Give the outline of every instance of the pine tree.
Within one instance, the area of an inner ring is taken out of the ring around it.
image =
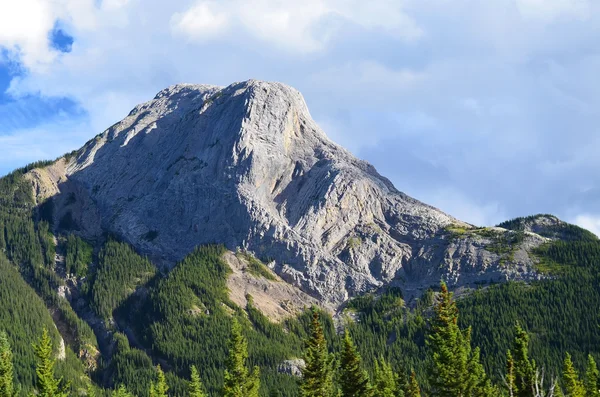
[[[206,397],[203,386],[201,381],[200,376],[196,367],[192,365],[191,368],[191,374],[190,381],[188,385],[188,397]]]
[[[92,384],[91,383],[87,385],[86,396],[89,397],[96,397],[96,392]]]
[[[113,390],[112,394],[110,395],[113,397],[135,397],[130,393],[128,392],[124,385],[120,385],[117,389]]]
[[[408,387],[406,393],[406,397],[421,397],[421,392],[420,387],[417,380],[415,371],[413,370],[411,373]]]
[[[591,353],[588,358],[586,370],[585,383],[586,397],[600,397],[599,382],[600,373],[597,367],[597,365]]]
[[[12,356],[12,352],[7,335],[3,330],[0,333],[0,397],[12,397],[16,394],[14,390],[14,376]]]
[[[515,330],[515,336],[510,354],[510,358],[512,359],[514,388],[514,397],[534,397],[535,365],[530,359],[528,349],[529,337],[526,331],[522,329],[520,325],[516,323]]]
[[[401,389],[400,391],[396,382],[396,378],[390,365],[382,357],[375,362],[373,387],[374,395],[378,397],[403,397],[404,393]]]
[[[37,388],[37,396],[42,397],[67,397],[69,385],[62,385],[62,378],[58,379],[55,378],[54,371],[55,360],[52,358],[53,354],[53,350],[52,341],[46,328],[44,330],[42,336],[36,345],[33,346],[35,354],[37,358],[37,363],[36,372],[37,380],[36,384]]]
[[[348,331],[346,331],[344,336],[343,347],[340,359],[340,383],[343,397],[368,397],[372,396],[372,391],[368,374],[363,369],[360,355],[359,355]]]
[[[565,386],[565,393],[566,397],[585,397],[585,391],[584,387],[582,383],[579,379],[577,372],[573,365],[570,354],[566,353],[564,362],[563,375],[563,382]]]
[[[246,363],[248,357],[247,346],[247,341],[243,335],[241,326],[235,317],[233,320],[231,338],[229,342],[229,355],[224,376],[224,384],[223,393],[224,397],[258,397],[260,385],[259,370],[256,366],[251,373],[247,370]]]
[[[430,383],[435,396],[452,397],[483,396],[488,395],[491,385],[479,360],[479,349],[471,350],[471,329],[461,331],[458,326],[458,309],[445,283],[442,282],[439,297],[439,301],[435,306],[435,312],[431,322],[430,330],[427,340],[427,344],[431,358],[429,368]]]
[[[565,396],[562,389],[559,384],[558,381],[555,381],[554,386],[554,390],[553,397],[565,397]]]
[[[165,374],[162,370],[160,365],[156,366],[157,374],[157,380],[156,384],[151,383],[149,393],[150,397],[168,397],[168,386],[166,382]]]
[[[302,372],[303,377],[301,383],[301,397],[332,397],[335,392],[333,386],[333,372],[332,368],[333,360],[332,356],[328,353],[327,344],[322,327],[319,320],[319,314],[317,310],[313,308],[313,314],[310,337],[306,342],[306,346],[304,358],[305,360],[305,367]]]
[[[510,350],[507,353],[506,375],[504,379],[506,388],[508,389],[508,396],[513,397],[517,395],[516,381],[515,370],[515,363]]]

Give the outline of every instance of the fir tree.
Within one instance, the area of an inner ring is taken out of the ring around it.
[[[14,377],[12,357],[12,352],[7,335],[3,330],[0,333],[0,397],[12,397],[16,394],[14,390]]]
[[[202,383],[197,369],[193,364],[190,369],[191,371],[190,381],[188,385],[188,397],[206,397]]]
[[[403,391],[399,389],[396,382],[396,378],[389,363],[387,363],[382,357],[375,362],[373,387],[374,395],[378,397],[404,397]]]
[[[126,386],[120,385],[117,389],[113,390],[112,394],[110,395],[113,397],[135,397],[130,393],[129,393],[125,387]],[[152,391],[152,386],[151,389]]]
[[[487,395],[491,386],[479,361],[479,350],[472,351],[470,344],[470,328],[464,331],[460,330],[458,326],[458,309],[445,283],[441,283],[441,292],[439,296],[439,301],[434,307],[435,313],[431,321],[430,331],[427,339],[427,343],[431,357],[429,369],[430,383],[433,390],[433,395],[443,397],[456,397],[479,396]]]
[[[37,375],[37,396],[42,397],[68,397],[68,385],[63,385],[62,378],[58,379],[55,378],[54,369],[55,361],[53,358],[53,345],[47,329],[44,329],[42,336],[37,344],[33,346],[35,354],[37,358],[36,377]]]
[[[368,375],[363,369],[360,355],[357,351],[348,331],[346,331],[344,336],[343,347],[340,359],[340,383],[343,397],[368,397],[372,396],[372,391]]]
[[[150,388],[150,397],[168,397],[168,384],[167,386],[165,375],[159,364],[156,368],[157,372],[157,380],[156,384],[151,383]]]
[[[561,387],[558,381],[555,381],[554,386],[554,388],[553,397],[565,397],[565,396]]]
[[[563,381],[565,388],[565,393],[566,397],[585,397],[585,391],[584,387],[582,383],[579,379],[577,372],[573,365],[570,354],[566,353],[564,362],[563,375]]]
[[[96,392],[92,384],[90,382],[87,386],[86,395],[88,397],[96,397]]]
[[[530,360],[528,351],[529,337],[526,331],[522,329],[520,325],[516,323],[515,330],[515,336],[510,354],[510,358],[512,362],[514,389],[514,397],[534,397],[535,363]]]
[[[247,370],[246,363],[248,357],[247,346],[247,339],[243,336],[241,326],[235,317],[233,320],[231,338],[229,342],[229,356],[227,360],[224,378],[224,384],[223,393],[224,397],[258,397],[259,388],[260,388],[259,370],[256,366],[251,373]]]
[[[421,397],[421,392],[420,387],[417,380],[415,371],[413,370],[411,373],[409,382],[408,387],[406,391],[406,397]]]
[[[587,364],[585,378],[585,383],[586,397],[600,397],[599,382],[600,373],[597,367],[597,365],[592,355],[589,353]]]
[[[335,392],[333,386],[333,372],[332,368],[333,358],[328,352],[327,345],[322,327],[319,320],[319,314],[317,310],[313,308],[313,313],[310,337],[306,342],[306,346],[304,358],[306,363],[302,373],[303,377],[301,383],[301,397],[329,397],[333,396]]]
[[[509,397],[513,397],[517,395],[516,381],[515,370],[515,364],[514,360],[510,351],[508,351],[507,354],[506,375],[504,379],[505,385],[508,390]]]

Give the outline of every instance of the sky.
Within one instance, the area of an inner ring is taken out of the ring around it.
[[[600,4],[595,0],[172,0],[0,0],[0,176],[34,160],[53,159],[76,148],[125,116],[137,104],[148,100],[165,87],[180,82],[225,85],[252,78],[286,83],[302,91],[314,119],[332,139],[371,163],[401,191],[476,225],[491,225],[514,217],[548,212],[600,234]]]

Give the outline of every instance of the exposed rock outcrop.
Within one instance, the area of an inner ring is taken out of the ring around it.
[[[177,85],[161,91],[152,101],[138,106],[124,119],[90,141],[72,158],[64,160],[63,172],[47,172],[33,178],[36,191],[54,195],[57,220],[90,238],[97,238],[105,231],[117,234],[154,259],[174,264],[199,244],[218,242],[235,251],[239,247],[275,261],[274,270],[279,276],[327,304],[338,305],[350,297],[392,282],[415,291],[445,278],[455,285],[534,277],[529,249],[543,242],[543,238],[531,234],[518,242],[519,248],[509,253],[491,249],[497,237],[452,233],[450,229],[469,231],[473,227],[399,191],[370,165],[329,140],[312,119],[300,93],[287,85],[250,80],[223,88],[204,85]],[[496,236],[512,233],[501,229]]]

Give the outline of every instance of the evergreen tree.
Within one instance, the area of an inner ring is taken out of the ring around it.
[[[513,374],[512,379],[514,383],[514,397],[534,397],[535,363],[530,360],[528,351],[529,337],[526,331],[522,329],[520,325],[516,323],[515,330],[515,336],[509,358],[513,363],[506,366],[512,365]]]
[[[406,397],[421,397],[421,392],[420,387],[417,380],[415,371],[413,370],[411,373],[409,382],[408,387],[406,393]]]
[[[188,385],[188,397],[207,397],[205,393],[204,394],[204,389],[197,369],[193,364],[191,367],[191,374],[190,381]]]
[[[224,384],[223,393],[224,397],[258,397],[260,385],[259,370],[256,366],[251,373],[247,370],[246,363],[248,357],[247,346],[247,341],[242,332],[242,328],[236,318],[233,318],[231,338],[229,342],[229,356],[227,360],[224,378]]]
[[[92,384],[90,382],[87,386],[86,395],[88,397],[96,397],[96,392]]]
[[[565,393],[566,397],[585,397],[585,391],[584,387],[582,383],[579,379],[577,372],[573,365],[570,354],[566,353],[564,362],[563,375],[563,382],[565,386]]]
[[[435,313],[431,321],[430,330],[427,340],[429,351],[431,357],[429,371],[430,384],[433,390],[433,395],[443,397],[454,397],[483,396],[490,392],[491,386],[479,361],[479,349],[471,350],[470,342],[471,329],[461,331],[458,325],[458,309],[445,283],[442,282],[439,297],[439,301],[434,308]]]
[[[561,387],[558,381],[555,381],[554,386],[554,390],[553,397],[565,397],[565,396]]]
[[[125,387],[126,386],[120,385],[117,389],[113,390],[112,394],[110,395],[113,397],[135,397],[130,393],[129,393]],[[152,391],[152,386],[151,389]]]
[[[156,366],[157,376],[157,380],[156,384],[151,383],[150,388],[150,397],[168,397],[168,385],[167,385],[164,372],[162,370],[160,365]]]
[[[12,352],[7,335],[3,330],[0,333],[0,397],[12,397],[16,394],[14,391],[14,377],[12,357]]]
[[[510,350],[507,353],[506,375],[504,379],[505,385],[508,390],[509,397],[513,397],[517,395],[516,381],[515,370],[515,363]]]
[[[597,365],[592,355],[589,353],[586,370],[585,383],[586,397],[600,397],[599,382],[600,373],[597,367]]]
[[[375,397],[404,397],[403,391],[399,389],[396,380],[396,378],[390,365],[382,357],[375,362],[374,373],[373,389]]]
[[[335,392],[333,386],[333,372],[332,368],[333,358],[328,352],[323,329],[319,320],[319,314],[317,310],[313,308],[313,314],[310,337],[306,342],[306,348],[304,357],[306,365],[302,372],[301,393],[301,397],[329,397],[333,396]]]
[[[42,336],[38,342],[38,343],[33,346],[35,354],[37,358],[36,377],[37,375],[37,396],[42,397],[68,397],[68,384],[63,386],[62,378],[56,380],[54,372],[55,361],[53,358],[53,345],[47,329],[44,329]]]
[[[372,396],[372,391],[368,374],[363,370],[360,356],[347,330],[344,337],[343,348],[340,359],[340,383],[343,397],[368,397]]]

